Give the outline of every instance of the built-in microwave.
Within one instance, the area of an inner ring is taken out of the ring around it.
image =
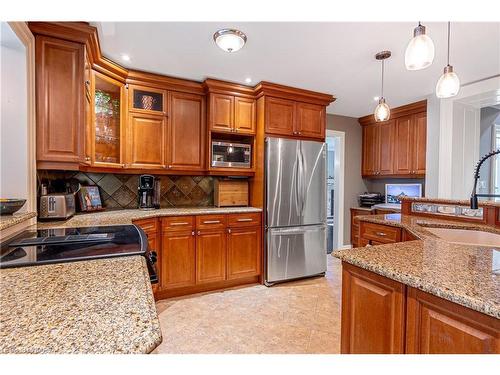
[[[251,145],[243,143],[236,143],[221,141],[214,141],[212,143],[212,153],[211,167],[218,167],[245,168],[251,168]]]

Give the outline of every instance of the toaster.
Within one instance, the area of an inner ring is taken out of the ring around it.
[[[75,198],[74,194],[58,193],[51,194],[40,196],[39,214],[38,212],[39,219],[67,219],[75,214]]]

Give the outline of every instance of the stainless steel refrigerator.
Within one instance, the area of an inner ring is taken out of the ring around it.
[[[266,285],[271,285],[277,282],[322,274],[326,271],[326,256],[327,252],[326,235],[326,150],[325,143],[312,141],[308,141],[269,137],[266,141],[266,149],[265,153],[266,161],[265,171],[266,183],[266,274],[265,279]]]

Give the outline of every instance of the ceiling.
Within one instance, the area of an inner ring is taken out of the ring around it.
[[[406,71],[404,64],[404,51],[417,23],[371,22],[344,23],[334,22],[325,23],[255,22],[238,23],[206,22],[93,22],[98,29],[102,51],[105,56],[127,67],[167,75],[201,81],[208,77],[221,79],[245,84],[245,78],[251,77],[253,85],[263,80],[333,94],[337,99],[328,109],[329,113],[358,117],[371,113],[375,106],[374,96],[380,95],[380,63],[374,59],[375,53],[387,49],[392,51],[392,56],[386,63],[385,97],[390,105],[394,107],[418,100],[434,92],[435,85],[446,63],[446,23],[423,23],[434,42],[436,51],[434,62],[429,68],[421,71]],[[495,75],[500,74],[500,23],[451,23],[451,63],[463,84]],[[236,28],[246,33],[248,40],[243,49],[231,54],[224,52],[213,43],[212,35],[216,30],[227,27]],[[126,62],[121,59],[122,54],[130,55],[130,61]]]

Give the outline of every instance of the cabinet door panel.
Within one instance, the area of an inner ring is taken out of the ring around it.
[[[325,106],[318,105],[305,103],[297,103],[297,131],[299,136],[321,138],[322,140],[325,136],[326,118]]]
[[[127,166],[135,168],[162,168],[165,164],[165,150],[166,128],[165,116],[132,113],[129,115],[127,144],[128,146],[128,159]]]
[[[500,353],[500,320],[480,313],[413,288],[409,288],[407,306],[408,313],[406,347],[407,353],[436,354],[477,354]]]
[[[293,101],[269,97],[270,98],[266,98],[265,107],[265,125],[266,133],[281,135],[294,135],[294,118],[295,104]]]
[[[408,115],[396,119],[395,146],[395,157],[394,172],[397,174],[411,174],[412,170],[412,125],[413,127],[412,115]]]
[[[412,154],[413,158],[412,164],[412,168],[415,174],[425,174],[426,168],[426,129],[427,125],[426,118],[426,113],[420,113],[415,115],[414,114],[413,137],[413,150]]]
[[[228,243],[227,252],[228,250],[227,271],[228,279],[235,279],[243,277],[248,277],[260,275],[261,253],[260,239],[261,239],[260,227],[251,227],[253,228],[239,229],[232,229],[228,236]]]
[[[365,176],[376,175],[378,170],[378,140],[379,128],[377,124],[363,126],[363,132],[362,165],[362,175]]]
[[[206,138],[205,119],[205,110],[204,99],[198,95],[173,92],[170,95],[170,104],[169,135],[167,144],[169,152],[169,159],[167,163],[169,168],[188,170],[204,170],[204,163]]]
[[[210,129],[216,131],[231,132],[233,128],[234,124],[234,98],[232,95],[214,94],[210,94],[210,118],[211,116],[210,125]]]
[[[198,231],[196,239],[196,283],[201,284],[213,282],[222,281],[226,279],[226,234],[225,230],[219,230],[215,231]]]
[[[394,168],[394,143],[395,125],[394,121],[390,121],[379,124],[379,140],[378,144],[379,150],[377,151],[378,155],[379,165],[379,171],[380,175],[389,175],[393,174]]]
[[[72,163],[84,162],[84,149],[85,135],[84,118],[85,114],[84,109],[84,46],[85,45],[48,37],[36,36],[36,95],[37,117],[37,160]]]
[[[235,97],[234,100],[234,127],[237,133],[251,134],[255,134],[256,130],[256,103],[254,99],[249,99],[245,98]]]
[[[341,353],[346,354],[388,354],[404,352],[405,322],[405,286],[400,283],[348,264],[343,263],[342,282]]]
[[[181,287],[185,287],[195,285],[195,239],[194,232],[190,231],[180,231],[178,232],[170,232],[163,235],[162,241],[161,264],[161,270],[160,279],[161,289],[169,289]]]

